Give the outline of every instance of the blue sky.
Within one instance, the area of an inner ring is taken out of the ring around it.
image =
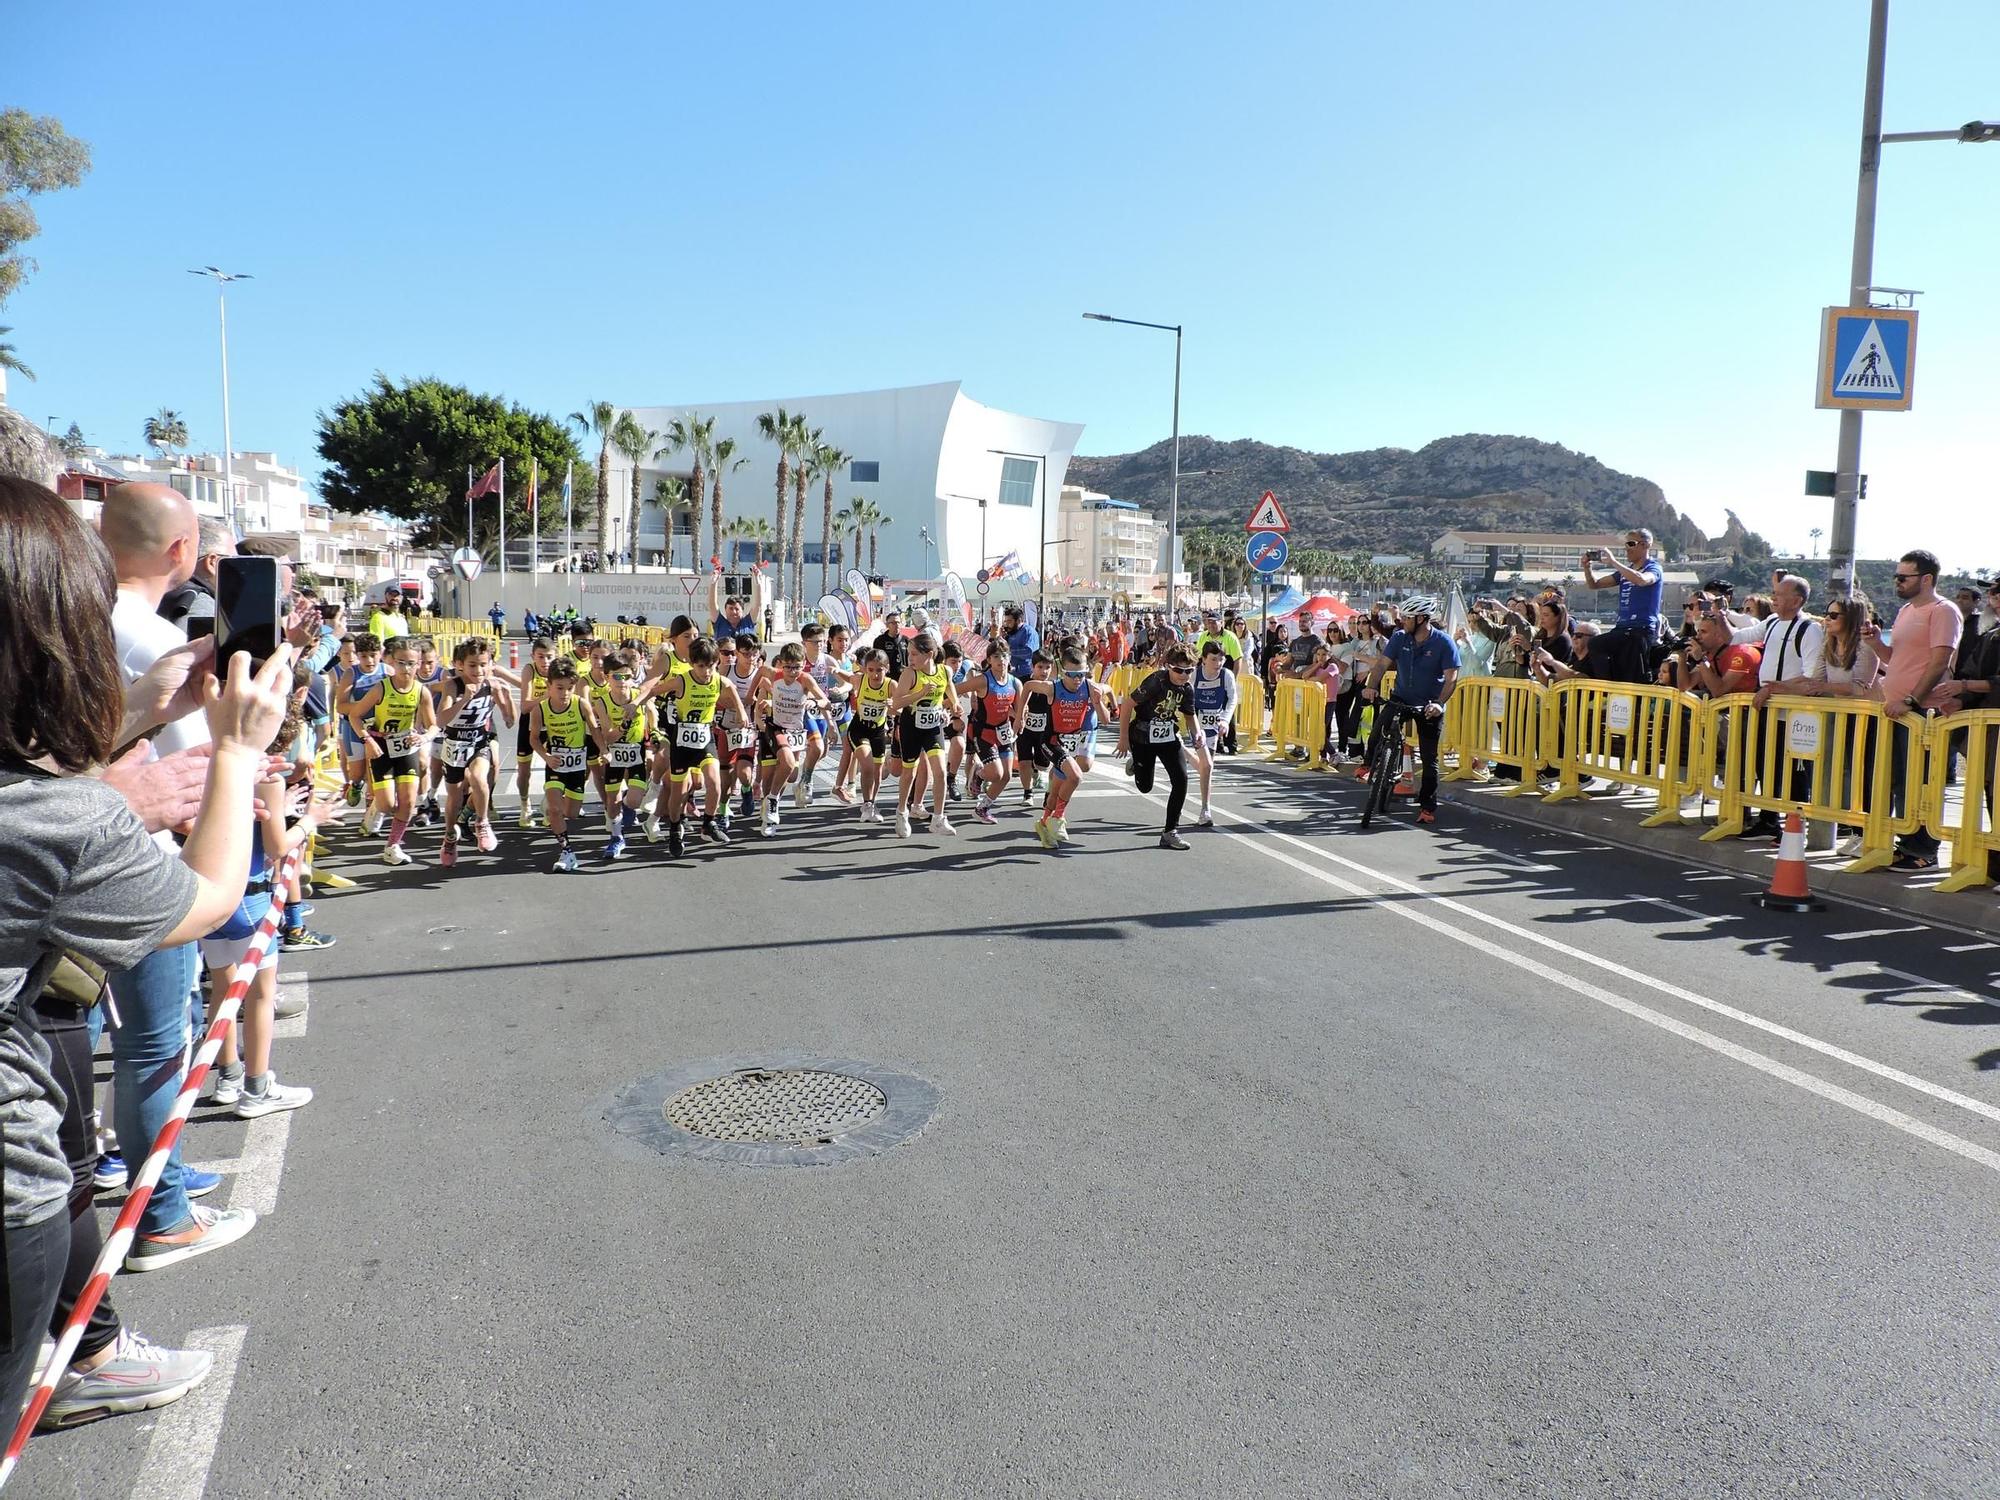
[[[14,404],[125,449],[159,405],[184,410],[198,446],[220,446],[213,295],[183,268],[211,262],[256,273],[230,300],[234,442],[313,467],[313,414],[370,377],[436,374],[561,415],[595,396],[628,404],[750,399],[958,378],[989,404],[1086,423],[1083,452],[1121,452],[1167,436],[1171,338],[1081,321],[1086,309],[1187,325],[1183,429],[1323,449],[1412,446],[1459,431],[1511,432],[1557,441],[1654,480],[1711,532],[1730,506],[1779,543],[1804,547],[1827,506],[1799,495],[1805,468],[1832,468],[1837,417],[1810,404],[1818,308],[1841,299],[1848,271],[1866,0],[1356,4],[664,5],[354,4],[330,11],[200,4],[15,7],[0,101],[58,114],[97,157],[84,189],[41,200],[40,272],[0,312],[40,382],[14,384]],[[2000,566],[1999,302],[1990,277],[2000,226],[2000,145],[1920,144],[1886,149],[1875,281],[1924,289],[1915,411],[1868,419],[1861,547],[1873,556],[1927,544],[1953,565]],[[1987,0],[1897,0],[1889,40],[1886,128],[1927,130],[2000,115],[2000,7]]]

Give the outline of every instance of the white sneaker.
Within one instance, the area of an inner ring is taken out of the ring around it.
[[[931,818],[928,825],[929,831],[935,835],[951,836],[955,834],[955,829],[943,813],[936,813]]]
[[[361,821],[361,831],[365,836],[374,837],[380,832],[383,820],[383,815],[371,808],[363,817]]]
[[[252,1119],[273,1113],[296,1109],[310,1103],[314,1097],[312,1088],[300,1086],[288,1086],[278,1083],[274,1072],[265,1090],[260,1093],[252,1090],[246,1085],[234,1112],[238,1119]]]
[[[213,1074],[214,1086],[209,1096],[209,1102],[221,1106],[233,1106],[242,1098],[243,1092],[244,1073],[242,1065],[238,1064],[233,1075],[218,1064]]]
[[[779,829],[779,825],[775,817],[767,814],[760,823],[760,835],[765,838],[770,838],[775,836]]]
[[[647,813],[643,821],[643,829],[648,842],[658,842],[662,836],[661,829],[661,820],[656,807]]]
[[[395,866],[407,865],[412,862],[411,857],[400,843],[387,845],[382,852],[381,859],[384,864]]]
[[[772,797],[766,800],[766,819],[774,830],[781,825],[781,797]]]
[[[198,1203],[192,1206],[187,1228],[160,1235],[138,1234],[127,1254],[124,1267],[129,1274],[160,1269],[226,1246],[240,1239],[256,1225],[256,1214],[248,1208],[212,1209]]]
[[[810,805],[810,787],[806,778],[802,775],[797,781],[793,799],[795,807],[802,809]]]
[[[907,808],[899,805],[895,823],[896,833],[899,838],[907,838],[911,836],[912,829],[911,822]]]
[[[1196,822],[1200,826],[1212,826],[1213,821],[1210,808],[1207,804],[1202,804]]]

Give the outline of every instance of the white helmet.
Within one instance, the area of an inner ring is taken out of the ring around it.
[[[1404,617],[1426,616],[1434,619],[1441,616],[1442,610],[1439,602],[1434,596],[1424,595],[1414,595],[1405,598],[1396,607],[1397,613]]]

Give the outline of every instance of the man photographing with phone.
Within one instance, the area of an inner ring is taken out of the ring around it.
[[[1584,585],[1591,590],[1618,588],[1617,626],[1599,636],[1593,652],[1593,675],[1618,681],[1639,682],[1646,681],[1648,655],[1659,637],[1664,579],[1662,567],[1651,555],[1654,536],[1647,528],[1634,528],[1625,535],[1625,562],[1613,561],[1608,550],[1600,547],[1584,553],[1581,559]],[[1612,571],[1600,578],[1593,564],[1607,564]]]

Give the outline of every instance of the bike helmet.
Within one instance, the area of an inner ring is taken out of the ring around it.
[[[1406,617],[1426,616],[1435,619],[1441,616],[1442,610],[1438,600],[1434,596],[1424,595],[1414,595],[1406,598],[1397,605],[1397,614]]]

